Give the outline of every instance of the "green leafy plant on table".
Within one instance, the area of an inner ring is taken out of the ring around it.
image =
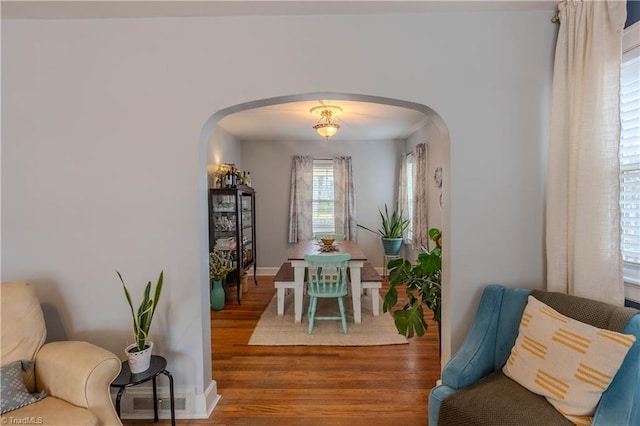
[[[119,278],[122,283],[126,299],[130,307],[133,320],[133,328],[137,349],[142,352],[147,346],[147,339],[152,320],[159,301],[163,285],[163,270],[160,274],[154,292],[153,298],[151,298],[151,281],[149,281],[144,290],[143,295],[143,299],[136,312],[133,305],[131,296],[120,273],[116,271]]]
[[[384,298],[383,311],[388,312],[398,303],[398,287],[404,285],[408,301],[402,308],[392,312],[397,330],[408,338],[424,335],[427,328],[427,323],[425,319],[423,305],[433,311],[433,318],[440,328],[441,315],[442,263],[441,230],[432,227],[429,231],[429,238],[435,242],[435,248],[430,251],[425,246],[421,249],[415,265],[404,259],[395,259],[388,262],[390,287]]]

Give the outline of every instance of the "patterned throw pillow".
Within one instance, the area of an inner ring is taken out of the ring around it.
[[[0,368],[0,400],[1,410],[0,415],[38,401],[47,396],[44,391],[37,396],[31,395],[27,390],[23,379],[22,372],[27,370],[34,363],[31,361],[15,361]]]
[[[576,424],[581,425],[591,424],[591,419],[602,394],[607,388],[623,362],[627,353],[635,341],[635,336],[623,334],[602,329],[574,320],[561,314],[530,295],[520,324],[518,337],[503,370],[504,374],[532,392],[543,396],[563,415]]]

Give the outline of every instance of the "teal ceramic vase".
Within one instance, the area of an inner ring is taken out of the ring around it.
[[[213,284],[211,292],[211,306],[213,310],[218,311],[223,309],[225,304],[225,294],[224,289],[222,285],[222,281],[213,281]]]
[[[400,251],[403,240],[403,238],[382,238],[382,242],[385,254],[389,256],[394,256],[398,255],[399,251]]]

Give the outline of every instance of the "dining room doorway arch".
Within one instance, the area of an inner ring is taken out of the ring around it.
[[[199,138],[199,154],[198,165],[200,209],[200,215],[202,296],[208,297],[209,288],[208,259],[209,246],[208,235],[208,189],[207,168],[215,154],[215,146],[210,146],[212,133],[218,127],[221,120],[230,115],[265,107],[307,101],[337,100],[363,102],[411,109],[423,113],[427,118],[428,140],[419,139],[412,144],[428,142],[430,152],[438,152],[437,159],[430,163],[428,176],[433,176],[435,169],[439,169],[442,185],[437,189],[433,184],[433,179],[429,183],[434,190],[429,193],[429,222],[440,228],[443,232],[442,285],[442,322],[441,327],[442,363],[450,357],[451,338],[449,297],[450,261],[450,190],[449,181],[450,159],[450,140],[448,127],[440,115],[432,108],[426,105],[406,100],[371,95],[336,92],[308,92],[254,100],[233,105],[218,111],[211,115],[202,127]],[[203,355],[205,371],[211,371],[211,348],[208,347]],[[203,312],[203,328],[210,333],[210,316]],[[219,156],[212,161],[224,162]],[[207,341],[211,341],[210,336],[202,336]],[[418,128],[417,138],[423,137]],[[256,258],[260,261],[259,251]],[[414,146],[407,146],[410,151]]]

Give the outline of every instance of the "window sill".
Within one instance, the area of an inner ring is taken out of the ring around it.
[[[635,264],[625,263],[623,266],[624,286],[625,292],[625,298],[640,304],[640,265]]]

